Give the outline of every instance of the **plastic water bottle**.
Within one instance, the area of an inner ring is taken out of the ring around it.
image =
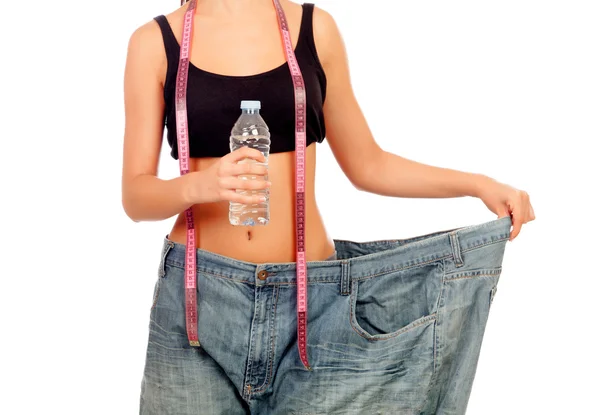
[[[256,163],[268,166],[268,157],[271,143],[269,129],[260,114],[260,101],[242,101],[240,107],[242,112],[232,129],[230,139],[230,150],[234,151],[241,147],[245,146],[257,149],[265,156],[266,160],[264,163],[260,163],[253,159],[247,158],[239,161],[238,164],[245,163]],[[243,225],[247,226],[262,225],[266,225],[269,221],[269,188],[258,190],[250,190],[238,189],[237,192],[246,195],[264,195],[266,199],[263,203],[249,204],[242,204],[234,202],[230,202],[229,214],[229,220],[232,225]],[[259,178],[257,175],[238,175],[239,179],[252,180]],[[268,181],[268,174],[263,177]]]

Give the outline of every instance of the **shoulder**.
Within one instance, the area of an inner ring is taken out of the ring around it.
[[[313,20],[313,32],[316,46],[319,57],[324,67],[328,65],[338,57],[345,54],[342,36],[336,21],[332,15],[327,11],[314,5]]]
[[[332,15],[327,11],[315,5],[313,15],[314,13],[314,20],[315,28],[322,30],[329,31],[337,29],[336,21]]]
[[[149,58],[153,56],[156,57],[164,56],[163,49],[163,36],[158,22],[153,18],[143,23],[134,29],[129,38],[129,48],[131,52],[141,54]],[[176,22],[181,19],[182,19],[187,9],[187,4],[184,5],[165,15],[168,22]]]
[[[128,55],[130,59],[142,60],[146,62],[160,60],[161,56],[164,55],[162,34],[158,23],[153,19],[142,24],[133,30],[129,38],[128,45]]]
[[[152,18],[137,26],[130,35],[127,48],[127,65],[133,71],[138,74],[152,72],[161,83],[165,76],[168,64],[165,49],[165,41],[160,26],[156,20]],[[167,20],[176,19],[176,15],[181,12],[179,9],[167,15]]]

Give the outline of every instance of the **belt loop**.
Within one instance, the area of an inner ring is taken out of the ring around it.
[[[341,261],[341,271],[340,294],[343,295],[349,295],[351,291],[350,278],[350,264],[347,260]]]
[[[452,250],[453,258],[456,267],[460,267],[464,265],[463,258],[462,260],[460,245],[457,233],[457,231],[453,231],[449,233],[450,242]]]
[[[172,249],[174,245],[174,243],[165,237],[165,241],[163,243],[160,262],[159,267],[159,277],[164,277],[166,274],[165,265],[166,257],[170,249]]]

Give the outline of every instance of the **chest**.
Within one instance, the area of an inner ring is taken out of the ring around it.
[[[273,151],[286,151],[294,148],[295,116],[295,104],[293,82],[286,62],[278,67],[257,75],[243,76],[227,76],[210,72],[191,65],[189,71],[187,97],[188,128],[190,140],[190,150],[193,155],[219,156],[229,151],[229,138],[232,127],[240,115],[240,101],[245,100],[257,100],[261,102],[261,115],[269,127],[273,143]],[[308,63],[300,63],[305,84],[308,128],[310,133],[320,130],[322,122],[322,108],[325,95],[325,81],[319,72]],[[174,93],[175,79],[165,88],[166,116],[169,143],[176,146]]]
[[[270,72],[272,68],[276,68],[285,64],[285,57],[280,30],[274,11],[270,5],[263,12],[256,11],[252,16],[219,18],[213,16],[197,15],[194,27],[194,38],[190,53],[190,61],[196,66],[212,73],[236,77]],[[300,41],[301,15],[295,7],[290,13],[290,34],[295,49]]]

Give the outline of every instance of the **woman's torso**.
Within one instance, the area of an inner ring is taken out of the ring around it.
[[[197,91],[193,97],[194,83],[201,84],[206,95],[222,93],[224,86],[235,87],[240,82],[245,82],[244,86],[262,86],[262,90],[256,89],[254,95],[243,99],[257,99],[256,95],[262,93],[265,101],[273,98],[271,89],[284,89],[289,81],[289,99],[282,98],[279,115],[274,108],[271,119],[293,117],[293,92],[289,70],[285,64],[281,40],[276,23],[274,9],[258,8],[252,20],[256,24],[249,28],[240,23],[249,16],[241,17],[237,25],[235,16],[225,20],[217,15],[203,14],[202,8],[196,11],[193,35],[188,94],[188,100],[202,100]],[[295,159],[293,150],[294,130],[288,136],[279,128],[280,122],[276,126],[273,146],[281,151],[269,154],[269,179],[272,183],[270,191],[270,223],[265,226],[234,226],[230,224],[228,215],[229,201],[193,205],[197,247],[219,254],[250,262],[292,262],[296,260],[295,198],[294,191]],[[316,105],[309,105],[317,99],[325,99],[325,82],[312,38],[312,19],[307,19],[306,10],[290,2],[282,2],[305,81],[309,103],[307,128],[314,142],[318,134],[324,135],[323,118]],[[315,183],[316,143],[308,142],[305,160],[305,231],[307,260],[323,260],[333,253],[335,245],[327,233],[315,200]],[[203,171],[218,161],[224,150],[229,137],[221,126],[216,142],[196,143],[195,152],[203,155],[190,160],[190,171]],[[169,235],[170,240],[185,244],[187,229],[184,211],[178,217]],[[172,35],[180,44],[183,16],[186,6],[167,16]],[[172,42],[170,60],[164,64],[165,100],[169,102],[173,81],[173,65]],[[233,104],[239,112],[239,97],[229,87],[226,107],[229,112]],[[168,134],[173,156],[178,157],[172,128]],[[190,150],[194,156],[194,136],[190,136]],[[169,103],[165,109],[167,118],[172,111]],[[241,66],[235,62],[245,62]],[[190,125],[190,135],[194,131]]]

